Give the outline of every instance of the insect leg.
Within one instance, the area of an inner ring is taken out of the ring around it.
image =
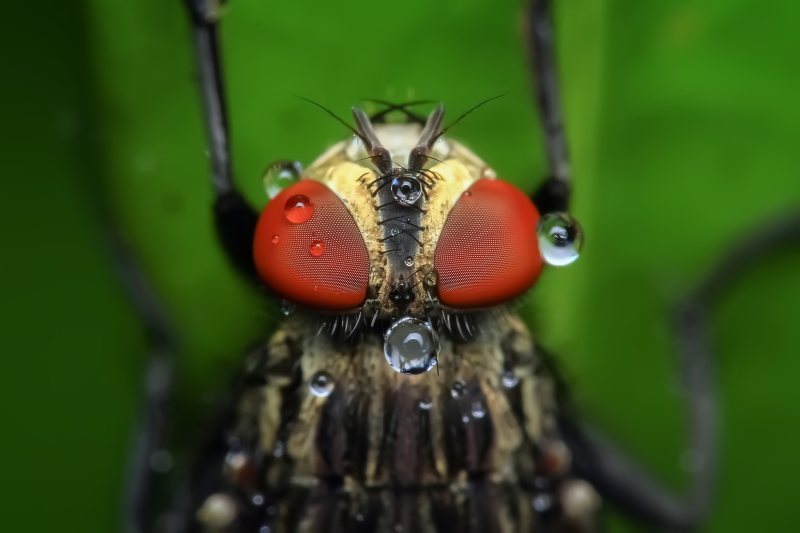
[[[554,211],[564,211],[568,210],[571,191],[570,163],[562,116],[557,69],[554,48],[554,35],[552,11],[552,0],[531,0],[525,15],[527,44],[530,50],[530,57],[540,117],[544,133],[549,167],[549,174],[546,180],[536,191],[533,196],[534,202],[542,213]]]
[[[149,351],[144,378],[139,420],[137,425],[129,462],[123,503],[122,530],[128,533],[141,533],[151,530],[156,513],[156,492],[160,481],[159,477],[171,468],[171,457],[164,448],[166,439],[167,417],[171,401],[174,361],[177,346],[177,342],[166,317],[150,287],[129,250],[118,233],[112,230],[108,235],[109,248],[122,284],[134,309],[144,325]]]
[[[258,216],[235,186],[231,168],[227,112],[225,100],[218,32],[221,5],[222,1],[194,0],[185,0],[191,20],[202,97],[204,106],[212,171],[211,182],[215,196],[214,211],[216,228],[221,242],[229,258],[237,269],[247,276],[256,279],[255,270],[252,259],[252,241]]]
[[[715,385],[715,364],[712,357],[711,338],[708,330],[709,312],[718,298],[764,259],[788,247],[800,245],[800,212],[796,211],[756,230],[737,243],[675,311],[673,324],[676,332],[678,357],[687,399],[691,429],[688,446],[693,468],[690,492],[685,499],[678,499],[646,476],[607,441],[573,422],[563,421],[563,430],[576,456],[576,469],[596,486],[607,500],[631,515],[658,526],[679,529],[689,529],[697,526],[707,516],[712,498],[717,466],[717,447]]]

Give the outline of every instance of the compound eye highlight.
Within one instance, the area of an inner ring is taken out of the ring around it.
[[[362,235],[350,212],[339,197],[323,184],[310,180],[302,180],[285,189],[270,201],[262,213],[256,228],[254,243],[254,259],[257,271],[264,282],[278,295],[296,304],[326,311],[345,311],[359,306],[364,302],[368,285],[369,267],[368,251]]]
[[[541,272],[543,265],[537,242],[537,228],[539,213],[529,198],[517,188],[500,180],[480,179],[464,192],[451,210],[441,232],[434,257],[434,266],[438,274],[438,294],[442,303],[453,308],[481,308],[501,304],[523,293],[534,284]]]

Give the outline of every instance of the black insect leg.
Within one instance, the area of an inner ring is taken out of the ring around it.
[[[120,279],[133,307],[144,326],[148,345],[148,354],[143,382],[143,391],[140,401],[139,415],[128,465],[123,503],[122,530],[128,533],[144,533],[152,530],[153,522],[158,512],[157,505],[159,488],[162,484],[160,477],[171,468],[172,459],[165,447],[167,436],[167,423],[173,380],[173,372],[177,342],[169,323],[152,290],[121,237],[115,230],[108,232],[108,245]]]
[[[258,216],[235,186],[231,168],[227,113],[220,55],[218,32],[221,2],[212,0],[185,0],[191,20],[202,96],[205,112],[212,172],[212,185],[215,196],[214,211],[217,232],[226,254],[238,270],[251,279],[256,279],[255,269],[252,258],[252,241]]]
[[[792,246],[800,246],[800,211],[796,211],[756,230],[737,243],[675,311],[673,324],[676,333],[678,358],[687,400],[691,430],[687,446],[693,468],[690,491],[686,498],[677,498],[646,476],[606,440],[570,421],[564,421],[562,429],[574,453],[576,470],[596,487],[608,501],[627,513],[658,527],[682,530],[696,528],[707,515],[712,500],[717,463],[715,368],[709,330],[709,314],[715,302],[739,280],[765,259]]]
[[[549,174],[546,180],[536,191],[533,196],[534,202],[542,213],[568,210],[571,192],[571,178],[568,148],[563,124],[559,88],[559,84],[554,47],[554,32],[551,0],[532,0],[526,12],[526,35],[540,116],[544,134],[549,166]]]

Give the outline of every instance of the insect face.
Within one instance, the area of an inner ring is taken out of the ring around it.
[[[287,301],[323,313],[349,317],[348,325],[339,331],[347,337],[360,327],[376,328],[385,335],[387,359],[391,365],[398,345],[411,343],[419,353],[410,359],[429,362],[406,368],[415,372],[431,369],[438,348],[437,333],[442,327],[452,329],[450,315],[477,313],[510,300],[532,287],[544,265],[537,240],[538,211],[528,197],[516,188],[496,178],[494,171],[463,145],[439,136],[424,157],[416,151],[425,135],[425,127],[418,124],[368,124],[369,133],[383,147],[392,166],[381,170],[360,138],[336,144],[309,167],[298,181],[273,198],[263,211],[255,234],[254,255],[259,274],[269,287]],[[458,336],[467,338],[473,335],[468,321],[460,322]],[[409,160],[407,168],[393,162]],[[414,169],[415,158],[425,163]]]

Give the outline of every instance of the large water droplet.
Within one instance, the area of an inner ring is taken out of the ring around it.
[[[519,378],[513,371],[509,370],[502,373],[501,378],[502,386],[508,389],[513,388],[519,383]]]
[[[407,256],[404,260],[404,264],[408,267],[412,267],[414,263],[414,258],[410,256]]]
[[[420,374],[431,370],[437,363],[436,358],[439,348],[439,342],[437,336],[428,323],[411,317],[403,317],[392,324],[387,330],[384,336],[384,352],[386,360],[393,369],[404,374]]]
[[[569,265],[578,259],[583,242],[583,236],[581,228],[577,221],[565,213],[549,213],[542,217],[537,226],[537,233],[540,252],[544,261],[551,265],[558,266]]]
[[[321,371],[313,375],[309,383],[310,390],[316,397],[326,397],[330,395],[334,388],[334,380],[327,372]]]
[[[415,204],[419,199],[422,194],[422,186],[419,179],[409,174],[404,174],[393,179],[390,186],[394,199],[400,204],[409,206]]]
[[[325,252],[325,245],[323,241],[316,240],[311,243],[309,247],[309,251],[310,255],[314,257],[318,257],[322,256]]]
[[[308,197],[304,195],[294,195],[287,200],[284,206],[284,211],[285,217],[289,222],[297,224],[303,223],[310,219],[314,212],[313,205]]]
[[[263,179],[264,187],[267,195],[269,199],[273,199],[278,195],[286,188],[299,180],[302,172],[302,168],[299,162],[285,161],[278,161],[270,165],[265,172]]]

